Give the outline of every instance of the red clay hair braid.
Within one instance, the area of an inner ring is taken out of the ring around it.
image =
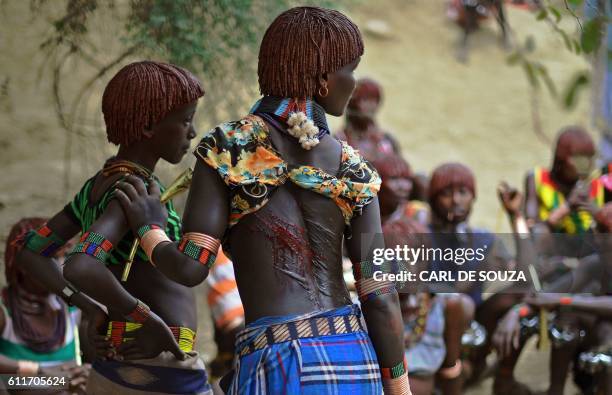
[[[106,126],[108,141],[117,145],[121,144],[128,145],[140,140],[144,130],[153,126],[174,110],[196,100],[204,95],[204,91],[198,79],[188,71],[175,65],[150,61],[143,61],[130,64],[122,68],[111,80],[106,87],[102,99],[102,109]]]
[[[339,11],[315,7],[295,7],[280,14],[267,29],[260,46],[258,69],[260,92],[264,95],[287,97],[313,97],[319,87],[319,76],[325,73],[332,73],[355,60],[363,54],[364,47],[360,31],[357,26]]]

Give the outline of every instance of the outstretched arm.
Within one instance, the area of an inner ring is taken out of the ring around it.
[[[403,324],[398,295],[393,283],[376,284],[373,279],[356,275],[357,288],[360,292],[361,305],[367,325],[369,335],[372,341],[383,376],[383,384],[386,394],[406,394],[410,392],[404,360],[403,331]],[[366,272],[370,268],[376,271],[378,266],[373,266],[374,250],[385,247],[382,235],[379,206],[377,198],[364,208],[362,215],[354,218],[351,223],[353,237],[347,241],[348,254],[354,266],[359,265],[365,269],[362,273]],[[377,287],[382,293],[373,292],[368,295],[364,293]]]
[[[220,241],[227,227],[228,213],[228,189],[216,172],[208,166],[198,161],[195,168],[183,219],[183,238],[178,242],[160,242],[153,247],[150,258],[157,268],[172,280],[187,286],[195,286],[204,281],[216,256]],[[164,207],[160,204],[159,189],[155,183],[150,183],[148,189],[138,177],[128,177],[125,183],[120,185],[121,190],[117,194],[132,229],[136,234],[143,225],[159,225],[164,221]],[[144,236],[140,239],[146,243]]]

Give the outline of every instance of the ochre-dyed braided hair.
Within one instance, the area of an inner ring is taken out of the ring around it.
[[[567,161],[571,155],[577,152],[588,153],[594,156],[595,152],[595,146],[593,140],[586,130],[579,126],[570,126],[562,129],[558,135],[554,153],[554,161],[561,161],[559,162]]]
[[[295,7],[280,14],[267,29],[260,46],[258,69],[260,92],[264,95],[287,97],[313,97],[319,88],[319,76],[325,73],[332,73],[355,60],[363,54],[364,47],[360,31],[357,26],[339,11],[315,7]]]
[[[433,172],[431,176],[428,191],[428,201],[433,208],[437,196],[448,187],[458,186],[467,188],[471,192],[474,197],[476,197],[476,183],[474,175],[470,168],[460,163],[445,163],[436,168]]]
[[[6,282],[9,284],[16,284],[18,269],[15,263],[15,259],[20,250],[23,249],[24,239],[28,231],[37,229],[46,223],[48,219],[36,217],[24,218],[13,225],[9,233],[6,243],[5,254],[4,258],[5,264],[5,272]]]
[[[115,144],[128,145],[140,140],[145,129],[150,128],[168,115],[172,111],[196,100],[204,95],[204,91],[198,79],[188,71],[175,65],[150,61],[143,61],[130,64],[122,68],[111,80],[105,88],[102,101],[102,109],[106,126],[108,141]]]

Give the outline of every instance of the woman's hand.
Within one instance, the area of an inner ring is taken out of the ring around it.
[[[157,357],[162,351],[171,351],[178,360],[185,360],[185,354],[180,348],[170,329],[159,316],[150,311],[150,315],[141,328],[129,334],[134,336],[134,340],[123,343],[118,350],[118,356],[125,360],[144,359]]]
[[[121,205],[130,227],[133,233],[137,232],[139,228],[145,225],[155,224],[165,229],[168,214],[165,206],[160,202],[161,194],[159,187],[156,181],[152,179],[148,182],[148,188],[141,179],[132,175],[130,175],[118,182],[115,192],[115,196]]]
[[[108,321],[108,315],[99,306],[95,305],[83,312],[87,330],[87,336],[92,352],[95,352],[95,358],[105,359],[112,358],[115,354],[114,347],[109,339],[101,333],[104,329]]]

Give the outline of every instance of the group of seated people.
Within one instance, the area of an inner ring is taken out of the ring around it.
[[[552,337],[549,394],[563,394],[570,366],[574,365],[574,381],[585,394],[612,391],[609,362],[612,348],[612,309],[610,260],[612,239],[608,238],[612,217],[610,166],[595,169],[595,146],[589,134],[580,127],[566,127],[558,135],[551,168],[538,167],[527,173],[524,193],[502,181],[497,191],[501,205],[510,221],[512,234],[507,235],[509,241],[514,242],[516,253],[512,255],[504,242],[506,238],[470,225],[470,215],[476,199],[476,179],[471,169],[462,163],[445,163],[435,168],[429,177],[416,174],[401,154],[397,141],[376,124],[375,115],[381,101],[381,88],[374,80],[364,79],[359,82],[347,110],[347,124],[339,136],[355,146],[377,169],[383,181],[379,197],[386,248],[410,247],[486,248],[485,260],[472,259],[457,265],[448,265],[434,259],[406,267],[419,278],[418,272],[451,270],[484,271],[521,271],[526,274],[529,286],[506,283],[499,289],[480,281],[452,283],[452,292],[431,283],[411,284],[399,292],[406,329],[406,351],[412,394],[432,394],[435,387],[444,394],[458,394],[484,377],[494,375],[493,394],[532,394],[532,390],[515,379],[513,372],[521,351],[532,333]],[[532,328],[539,325],[541,309],[552,313],[547,332]],[[497,354],[497,364],[487,367],[487,357],[493,349]],[[485,339],[475,340],[484,333]]]
[[[506,288],[490,291],[484,282],[455,282],[450,289],[437,288],[426,282],[414,282],[399,291],[405,327],[405,348],[412,394],[432,394],[436,389],[444,394],[461,394],[470,385],[490,373],[494,375],[493,393],[498,394],[531,394],[531,390],[514,379],[513,371],[522,349],[532,334],[552,336],[549,394],[563,394],[566,378],[573,363],[575,383],[586,393],[612,391],[610,369],[597,361],[610,357],[612,344],[612,265],[612,239],[606,237],[612,229],[612,165],[594,172],[595,146],[589,134],[579,127],[568,127],[558,135],[552,168],[537,168],[527,174],[524,193],[502,182],[496,192],[510,222],[516,254],[511,254],[500,235],[470,226],[470,215],[476,199],[476,179],[471,169],[460,163],[443,163],[428,176],[416,174],[402,156],[399,143],[377,124],[376,115],[382,101],[382,87],[372,79],[361,79],[358,83],[346,111],[346,126],[336,135],[356,148],[376,167],[383,181],[379,196],[384,239],[387,249],[399,246],[421,246],[486,248],[485,260],[469,259],[461,264],[461,270],[474,271],[499,270],[521,270],[530,274],[530,287]],[[5,260],[7,286],[3,289],[0,316],[0,373],[40,374],[60,371],[69,376],[72,392],[83,391],[88,369],[81,361],[78,337],[78,310],[67,305],[14,264],[14,256],[21,247],[25,233],[44,224],[43,218],[23,219],[14,226],[8,239]],[[235,334],[244,326],[244,311],[239,298],[231,263],[221,252],[208,279],[207,297],[214,317],[215,339],[220,351],[210,370],[212,377],[221,377],[231,367]],[[436,259],[406,266],[412,272],[458,270]],[[550,328],[546,331],[530,330],[534,317]],[[496,366],[487,366],[487,356],[494,350],[498,353]],[[551,323],[545,324],[541,311],[555,312]],[[56,253],[56,260],[62,259],[64,248]],[[474,341],[479,333],[486,334],[480,341]],[[90,359],[87,350],[83,350],[85,361]]]

